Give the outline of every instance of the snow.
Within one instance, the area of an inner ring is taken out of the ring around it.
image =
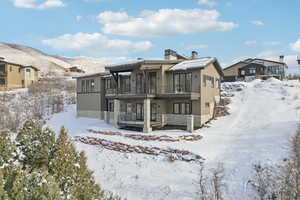
[[[115,67],[119,66],[126,65],[136,64],[144,62],[144,60],[129,60],[125,61],[113,63],[109,65],[106,66],[108,67]]]
[[[178,64],[177,64],[170,69],[169,69],[170,71],[181,70],[185,70],[195,68],[204,67],[210,63],[214,60],[216,59],[211,57],[210,57],[206,57],[204,58],[200,58],[200,59],[184,61]]]
[[[286,81],[282,82],[275,79],[270,79],[266,81],[256,80],[249,82],[226,83],[222,85],[223,90],[231,97],[232,101],[230,105],[230,115],[218,119],[211,122],[208,127],[197,130],[194,134],[201,134],[205,138],[196,142],[178,142],[140,141],[118,136],[100,135],[89,133],[87,129],[106,131],[133,132],[115,129],[113,125],[109,125],[100,120],[84,118],[76,118],[76,106],[70,106],[67,112],[54,115],[47,124],[57,131],[63,125],[69,129],[71,136],[89,136],[136,145],[155,146],[162,148],[174,148],[191,151],[198,154],[206,159],[204,163],[206,168],[216,168],[219,163],[223,163],[225,168],[225,179],[228,186],[225,193],[225,199],[252,199],[247,194],[247,182],[251,178],[253,165],[259,162],[273,164],[284,158],[288,153],[288,146],[291,138],[295,133],[300,116],[300,100],[299,95],[300,83],[296,81]],[[93,171],[97,181],[102,187],[129,199],[138,200],[151,200],[155,199],[174,200],[188,200],[197,199],[197,181],[199,173],[199,164],[192,162],[184,162],[180,161],[170,162],[166,158],[133,153],[122,153],[105,149],[99,146],[93,146],[80,143],[76,143],[77,148],[86,152],[89,168]],[[155,131],[150,134],[175,136],[190,134],[185,131],[174,130],[170,131]]]

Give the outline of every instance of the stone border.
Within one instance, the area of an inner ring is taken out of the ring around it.
[[[126,153],[141,153],[150,155],[157,156],[161,155],[166,157],[171,161],[179,160],[187,162],[196,161],[201,161],[205,160],[204,158],[199,155],[193,153],[189,151],[167,148],[169,149],[164,149],[156,147],[146,147],[138,145],[131,145],[123,143],[110,141],[108,140],[103,139],[94,137],[88,137],[90,136],[84,137],[78,136],[74,138],[74,141],[79,142],[86,144],[93,145],[99,145],[105,148],[105,149]]]
[[[170,142],[189,141],[198,141],[202,139],[203,137],[204,136],[198,135],[184,135],[177,137],[172,137],[165,135],[160,136],[152,135],[133,134],[124,134],[120,132],[104,131],[96,131],[92,129],[88,129],[88,133],[89,132],[96,134],[106,135],[115,136],[120,136],[133,139],[135,140],[152,141],[163,141]]]

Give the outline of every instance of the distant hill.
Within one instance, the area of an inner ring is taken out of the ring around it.
[[[54,72],[58,74],[63,74],[66,68],[74,66],[78,66],[82,69],[88,73],[104,71],[104,65],[108,62],[104,60],[85,57],[81,57],[71,58],[55,55],[50,55],[38,50],[31,47],[21,45],[6,43],[0,43],[0,57],[4,57],[6,61],[7,61],[24,65],[32,65],[38,68],[43,73]]]

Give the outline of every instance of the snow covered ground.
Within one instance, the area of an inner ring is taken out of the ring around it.
[[[230,115],[211,122],[208,128],[199,129],[194,133],[205,136],[202,140],[195,142],[184,141],[176,142],[143,141],[135,140],[118,136],[106,136],[89,133],[86,129],[120,131],[106,124],[102,121],[94,119],[76,118],[76,111],[75,106],[70,106],[67,112],[54,115],[47,124],[57,131],[63,125],[70,130],[71,137],[80,135],[98,137],[109,140],[122,142],[128,144],[136,144],[146,146],[167,147],[188,150],[200,155],[206,159],[205,164],[206,168],[216,168],[218,163],[223,163],[226,171],[225,179],[228,186],[225,193],[226,199],[247,199],[247,183],[251,176],[253,165],[260,162],[270,164],[280,161],[288,152],[288,147],[290,139],[295,133],[300,117],[300,84],[296,81],[283,82],[273,79],[265,81],[257,80],[246,83],[227,83],[222,86],[226,91],[234,94],[230,108]],[[104,149],[100,147],[76,143],[77,148],[86,152],[89,167],[93,170],[97,182],[105,188],[131,200],[188,200],[197,199],[197,182],[199,171],[199,164],[194,162],[189,163],[180,161],[170,162],[165,158],[133,153],[121,153]],[[190,133],[178,130],[172,131],[156,131],[151,134],[176,136]],[[134,132],[121,130],[121,132]],[[237,85],[240,89],[236,91]]]

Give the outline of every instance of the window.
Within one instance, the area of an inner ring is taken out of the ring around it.
[[[203,75],[203,87],[209,87],[214,88],[215,86],[215,78],[207,75]]]
[[[90,92],[90,80],[86,80],[86,92]]]
[[[206,102],[208,103],[205,103],[205,107],[208,108],[210,108],[210,103]]]
[[[109,79],[106,79],[106,89],[112,89],[112,82],[111,78],[107,78]]]
[[[144,80],[143,82],[144,77],[142,73],[138,73],[137,75],[136,86],[136,92],[139,93],[143,93],[144,91],[144,84],[143,86],[144,82]]]
[[[175,93],[180,92],[191,92],[192,78],[192,74],[190,73],[175,73],[174,76],[174,91]]]
[[[216,79],[215,88],[220,88],[220,80],[218,79]]]
[[[130,88],[131,86],[130,81],[131,81],[130,77],[122,77],[121,82],[121,86],[122,92],[126,93],[130,92]]]
[[[245,71],[243,70],[241,70],[241,75],[244,76],[245,75]]]
[[[173,106],[173,113],[176,114],[180,114],[180,104],[178,103],[174,103]]]
[[[0,72],[5,73],[5,64],[0,64]]]
[[[19,73],[21,73],[21,68],[19,68]]]
[[[10,66],[10,72],[12,72],[12,66]]]
[[[256,74],[256,69],[254,68],[249,68],[249,73],[252,74]]]
[[[26,69],[26,72],[31,72],[31,70],[30,69]]]
[[[191,103],[174,103],[173,106],[173,114],[180,114],[187,115],[191,114]]]
[[[95,90],[95,82],[93,78],[91,81],[91,92],[94,92]]]
[[[81,92],[85,92],[86,90],[85,84],[85,80],[82,80],[81,83]]]
[[[149,89],[149,93],[151,94],[155,94],[157,89],[157,83],[156,72],[150,72],[149,75],[149,83],[150,81]]]
[[[5,79],[0,79],[0,85],[3,86],[5,85]]]

